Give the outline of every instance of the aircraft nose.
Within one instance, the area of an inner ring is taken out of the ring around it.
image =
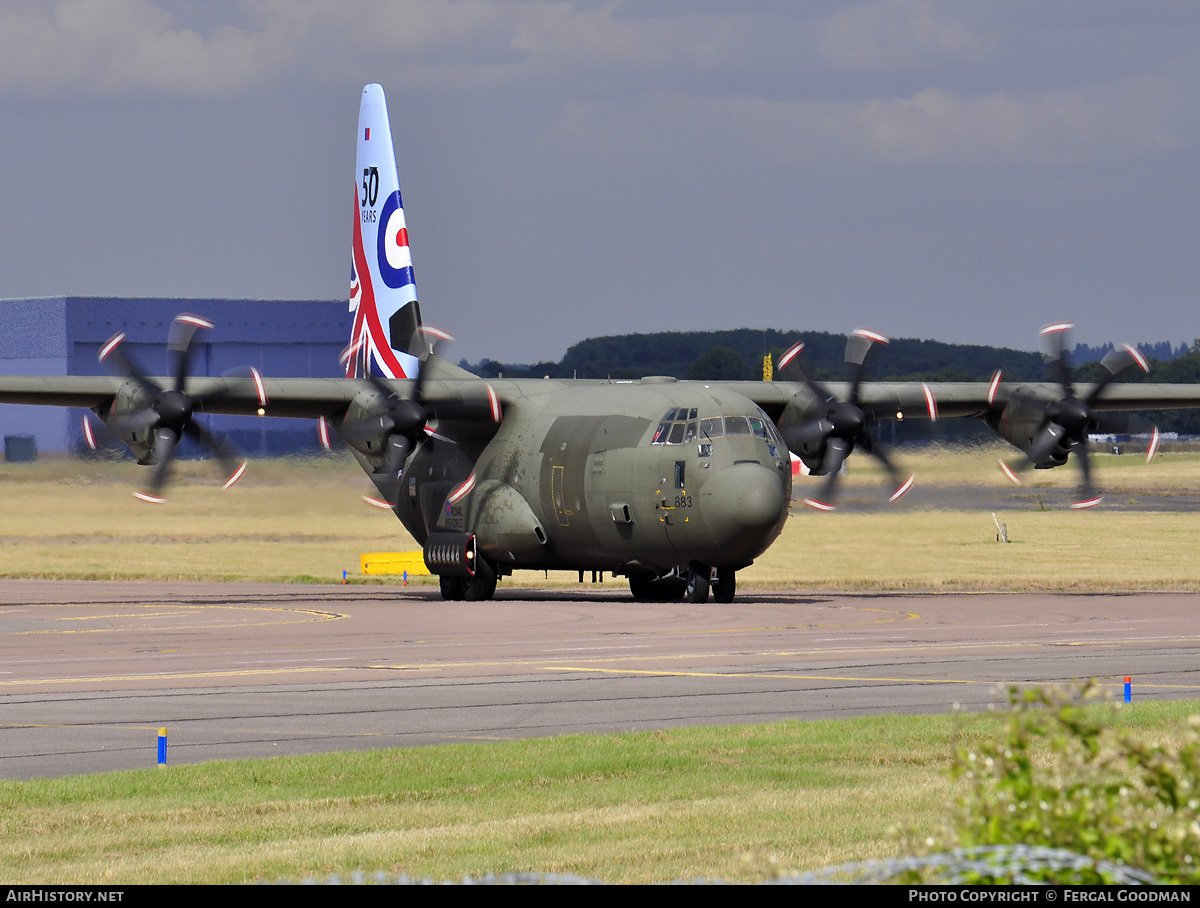
[[[700,494],[706,526],[722,556],[729,561],[754,558],[769,545],[781,528],[788,504],[784,478],[779,472],[757,463],[739,463],[726,467],[707,479]]]

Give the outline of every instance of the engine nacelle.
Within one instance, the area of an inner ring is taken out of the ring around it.
[[[1028,451],[1034,439],[1050,418],[1047,408],[1053,404],[1014,395],[1002,409],[991,410],[984,418],[984,422],[1003,439],[1023,452]],[[1046,458],[1033,466],[1038,469],[1047,469],[1064,465],[1067,461],[1071,445],[1064,443],[1052,449]]]
[[[478,553],[475,535],[461,532],[438,531],[430,534],[425,543],[423,553],[425,563],[432,574],[469,578],[474,576]]]
[[[823,434],[806,434],[803,430],[812,420],[822,415],[828,409],[826,404],[817,400],[807,388],[803,388],[793,395],[780,419],[780,431],[789,450],[800,459],[811,475],[817,476],[824,475],[822,467],[828,445],[828,436]]]
[[[129,448],[139,464],[150,465],[158,463],[153,451],[154,441],[154,425],[140,425],[130,421],[130,417],[145,410],[153,404],[153,400],[145,388],[137,382],[129,381],[121,386],[108,410],[92,410],[114,436]]]
[[[389,417],[389,399],[377,390],[371,389],[358,393],[350,404],[343,420],[330,424],[347,445],[364,456],[376,470],[380,466],[392,426]],[[353,426],[353,432],[343,432],[343,426]],[[372,431],[372,422],[377,423],[377,431]]]
[[[537,562],[548,542],[548,536],[527,502],[513,486],[496,480],[484,480],[477,488],[473,497],[472,523],[477,529],[479,549],[495,563]]]

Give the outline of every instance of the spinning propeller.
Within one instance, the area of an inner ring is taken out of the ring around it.
[[[434,419],[501,422],[501,409],[494,388],[485,382],[486,398],[476,401],[459,398],[438,398],[426,392],[427,361],[426,357],[417,372],[410,396],[402,396],[377,376],[367,374],[365,378],[383,397],[385,409],[371,416],[343,423],[337,431],[347,443],[360,450],[369,449],[373,443],[382,439],[382,455],[373,474],[376,483],[387,496],[387,502],[367,499],[369,503],[390,508],[397,504],[399,489],[399,480],[409,456],[422,433],[442,441],[454,443],[452,439],[433,430],[428,423]],[[437,341],[454,339],[447,333],[428,325],[418,329],[435,340],[430,346],[430,356]],[[346,348],[342,354],[343,363],[356,354],[359,343]]]
[[[865,358],[874,345],[889,343],[882,334],[859,328],[847,340],[845,361],[849,365],[850,393],[848,401],[839,400],[823,385],[810,377],[800,368],[797,356],[804,347],[803,342],[797,343],[781,357],[779,367],[781,371],[794,362],[810,392],[824,409],[818,417],[781,427],[781,431],[789,449],[797,453],[805,452],[820,453],[820,464],[812,474],[827,476],[816,498],[805,498],[805,504],[817,510],[830,511],[835,509],[833,502],[838,476],[845,459],[855,450],[860,450],[876,458],[885,468],[897,487],[889,497],[889,502],[895,502],[910,490],[915,477],[903,478],[884,450],[867,431],[867,424],[875,414],[861,405],[860,392]]]
[[[246,461],[241,459],[231,442],[209,431],[193,417],[205,404],[227,394],[230,388],[220,388],[207,395],[188,395],[187,390],[191,361],[191,345],[197,329],[212,329],[213,323],[196,315],[180,314],[171,323],[168,345],[174,380],[169,388],[163,389],[127,358],[119,348],[126,334],[121,331],[104,344],[100,351],[99,360],[137,383],[149,403],[129,414],[111,416],[107,422],[120,436],[131,438],[136,444],[141,433],[142,443],[149,452],[146,462],[157,465],[148,488],[134,493],[139,499],[153,503],[163,503],[163,492],[171,462],[181,438],[186,434],[216,457],[228,474],[222,488],[231,487],[245,473]],[[251,372],[261,404],[266,404],[260,375],[253,368]],[[86,435],[91,438],[90,424],[85,424]]]
[[[1074,326],[1068,322],[1045,326],[1040,333],[1046,338],[1050,347],[1048,361],[1053,367],[1064,396],[1050,402],[1024,397],[1018,398],[1018,403],[1041,408],[1044,422],[1027,444],[1019,444],[1027,457],[1010,464],[1000,461],[1000,467],[1012,482],[1021,484],[1016,471],[1030,468],[1046,468],[1063,464],[1071,453],[1075,453],[1081,472],[1080,498],[1069,506],[1073,509],[1086,509],[1100,504],[1103,497],[1093,486],[1086,437],[1099,423],[1092,409],[1111,381],[1128,368],[1135,365],[1145,372],[1150,370],[1144,355],[1128,344],[1115,348],[1100,362],[1106,373],[1084,398],[1077,397],[1064,347],[1066,334]],[[1158,433],[1156,428],[1147,460],[1151,460],[1157,448]],[[992,381],[993,397],[1001,376],[998,371]]]

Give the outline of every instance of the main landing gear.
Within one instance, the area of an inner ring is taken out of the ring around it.
[[[469,577],[454,576],[443,574],[439,576],[440,591],[443,599],[449,601],[487,601],[492,599],[495,593],[498,578],[496,570],[482,557],[475,560],[475,573]]]
[[[716,577],[712,584],[712,590],[715,601],[724,604],[731,603],[734,599],[736,591],[736,571],[731,568],[717,568]]]
[[[736,571],[732,568],[721,568],[713,569],[703,566],[694,566],[681,573],[659,578],[633,575],[629,577],[630,590],[636,601],[643,602],[660,602],[685,600],[691,603],[701,604],[707,601],[710,595],[719,603],[729,603],[733,601],[736,591]]]

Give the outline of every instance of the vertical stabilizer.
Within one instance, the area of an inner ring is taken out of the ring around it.
[[[416,376],[420,358],[427,350],[420,332],[421,322],[399,181],[385,97],[381,85],[371,84],[363,88],[358,127],[353,251],[349,306],[353,319],[346,376],[378,375],[393,378],[410,378]]]

